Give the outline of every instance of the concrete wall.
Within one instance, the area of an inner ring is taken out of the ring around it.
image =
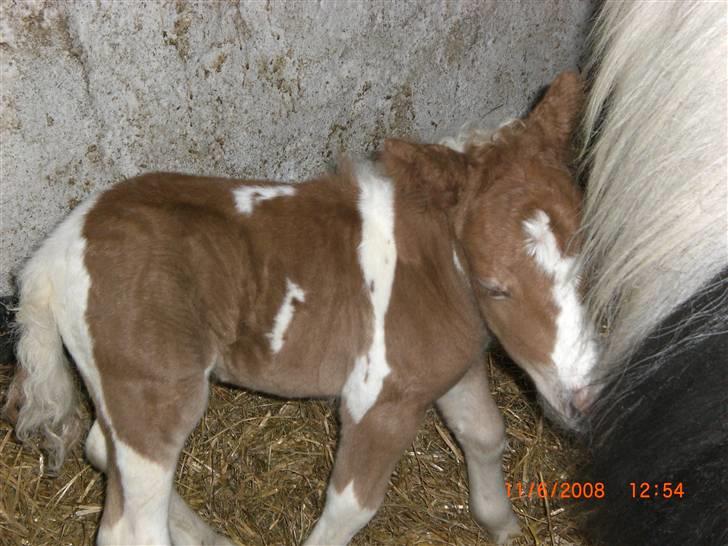
[[[0,0],[0,162],[0,295],[11,292],[10,274],[64,215],[87,195],[127,176],[150,170],[171,170],[230,176],[299,179],[327,169],[342,152],[361,155],[378,147],[387,134],[430,140],[455,132],[465,121],[490,122],[521,114],[539,90],[560,70],[576,66],[591,5],[590,1],[433,1],[187,2],[69,2]]]

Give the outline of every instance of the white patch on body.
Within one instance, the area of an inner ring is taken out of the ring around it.
[[[280,308],[274,320],[272,331],[266,335],[270,341],[271,351],[275,354],[279,352],[283,346],[285,334],[293,318],[295,309],[294,305],[294,301],[302,303],[305,301],[305,293],[299,285],[289,279],[286,279],[286,293]]]
[[[72,215],[63,223],[50,239],[59,254],[52,267],[52,282],[55,296],[52,300],[52,307],[62,339],[72,356],[89,392],[93,397],[97,412],[108,419],[109,415],[105,403],[100,376],[93,357],[93,342],[86,319],[86,312],[91,281],[90,276],[84,262],[86,242],[82,232],[86,214],[96,200],[88,200],[74,210]]]
[[[102,472],[106,472],[107,468],[107,449],[106,442],[100,427],[98,421],[94,421],[85,441],[85,453],[87,458],[96,469]]]
[[[524,222],[523,226],[526,233],[526,250],[535,260],[541,269],[552,277],[554,282],[552,290],[554,301],[559,310],[556,319],[556,338],[551,355],[551,359],[556,368],[560,382],[570,393],[588,385],[590,373],[596,361],[597,355],[593,330],[586,319],[584,309],[579,297],[578,286],[579,280],[575,265],[575,258],[562,256],[555,237],[551,229],[549,216],[543,210],[537,210],[535,216]]]
[[[446,147],[458,152],[463,153],[467,144],[468,136],[469,135],[463,133],[450,137],[446,137],[441,139],[438,143],[439,144]]]
[[[465,275],[465,272],[463,267],[461,263],[457,252],[455,248],[453,248],[453,261],[456,269],[461,275]]]
[[[101,382],[93,357],[93,344],[86,319],[86,312],[91,280],[84,262],[86,243],[83,233],[86,212],[95,204],[95,199],[90,199],[75,209],[48,241],[54,245],[59,255],[52,266],[52,280],[55,296],[52,300],[52,306],[61,336],[82,375],[91,394],[98,396],[98,402],[102,407],[98,408],[104,415],[108,415],[101,392]]]
[[[378,174],[368,164],[358,167],[357,178],[360,192],[358,207],[362,221],[362,232],[358,255],[365,283],[365,288],[369,294],[373,313],[372,338],[371,344],[366,354],[359,356],[342,390],[342,396],[352,418],[357,424],[375,403],[383,386],[383,381],[391,371],[386,356],[385,329],[385,319],[390,299],[397,257],[397,252],[394,236],[394,191],[390,180]]]
[[[284,185],[263,186],[242,186],[233,190],[234,197],[237,210],[242,213],[248,215],[252,214],[255,207],[259,202],[285,196],[294,196],[296,189],[291,185]]]
[[[375,510],[365,509],[359,503],[354,493],[353,480],[339,494],[333,486],[329,486],[324,510],[314,529],[303,546],[321,546],[344,545],[348,544],[356,533],[373,517]]]

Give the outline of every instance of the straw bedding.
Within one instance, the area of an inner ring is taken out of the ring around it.
[[[327,478],[333,464],[337,434],[334,402],[277,400],[222,386],[214,386],[206,416],[186,444],[177,473],[177,487],[183,497],[209,522],[242,545],[284,545],[301,543],[322,509]],[[431,409],[413,445],[405,453],[393,476],[385,502],[371,523],[355,539],[353,544],[433,544],[490,545],[486,533],[472,520],[467,507],[467,478],[462,453],[436,413]],[[43,461],[39,452],[16,444],[10,425],[0,421],[0,544],[41,546],[92,545],[103,502],[103,476],[86,464],[80,445],[70,454],[58,478],[42,477]],[[491,371],[491,388],[507,422],[509,445],[503,458],[508,482],[567,480],[577,461],[578,452],[570,442],[553,431],[534,402],[528,386],[501,357],[488,355],[485,364]],[[576,507],[558,499],[514,498],[513,503],[526,532],[516,544],[562,546],[586,544],[575,528]],[[12,363],[0,363],[0,396],[4,396],[11,377]]]

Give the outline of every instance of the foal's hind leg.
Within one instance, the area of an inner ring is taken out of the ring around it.
[[[509,536],[520,534],[520,528],[505,490],[502,468],[502,454],[505,444],[505,429],[502,416],[490,394],[485,366],[481,362],[475,363],[462,379],[435,403],[464,451],[468,470],[470,493],[470,506],[475,519],[490,531],[499,544],[505,543]]]
[[[304,544],[308,546],[333,545],[345,545],[370,520],[383,500],[390,475],[402,453],[414,438],[424,413],[422,408],[395,402],[381,402],[377,401],[359,422],[355,422],[342,403],[341,416],[341,438],[323,512],[313,531]]]
[[[126,544],[171,545],[168,524],[170,499],[176,462],[168,459],[156,461],[146,456],[111,434],[112,438],[110,445],[113,455],[107,463],[107,482],[105,507],[96,541],[99,546]]]
[[[214,532],[185,502],[176,491],[172,489],[169,511],[169,523],[172,542],[175,546],[234,546],[228,539]],[[108,460],[106,439],[99,423],[95,420],[86,439],[86,455],[93,466],[104,473],[108,473]]]
[[[203,413],[208,397],[208,373],[201,367],[193,364],[194,360],[179,354],[173,365],[152,365],[143,359],[133,359],[117,350],[112,366],[106,355],[112,352],[102,346],[98,354],[103,367],[84,366],[84,378],[95,402],[100,423],[91,431],[88,448],[89,458],[98,466],[106,468],[107,477],[105,506],[97,537],[98,546],[122,544],[168,545],[172,543],[169,524],[175,467],[185,440]]]

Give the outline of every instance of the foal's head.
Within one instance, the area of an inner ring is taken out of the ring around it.
[[[592,396],[588,387],[589,373],[595,362],[596,354],[593,332],[585,317],[580,290],[580,279],[575,257],[579,249],[578,230],[581,195],[568,170],[570,136],[577,119],[583,94],[578,76],[565,74],[556,80],[544,98],[526,120],[515,122],[500,129],[489,141],[467,145],[466,152],[472,163],[470,178],[475,178],[473,193],[461,219],[460,237],[470,268],[470,272],[482,311],[489,327],[507,351],[532,377],[540,393],[561,418],[569,423],[588,405]]]
[[[575,257],[579,249],[578,230],[581,195],[568,170],[570,136],[577,119],[583,95],[581,80],[574,74],[564,74],[557,79],[541,101],[526,119],[513,122],[488,135],[481,132],[471,133],[466,141],[449,149],[439,146],[421,146],[404,153],[398,141],[386,147],[400,156],[410,155],[410,164],[429,176],[435,193],[447,197],[442,204],[450,207],[453,226],[476,297],[487,325],[513,359],[530,375],[548,406],[567,424],[572,424],[580,411],[588,407],[593,395],[588,387],[590,371],[597,359],[593,330],[586,319],[582,304],[580,280]]]

